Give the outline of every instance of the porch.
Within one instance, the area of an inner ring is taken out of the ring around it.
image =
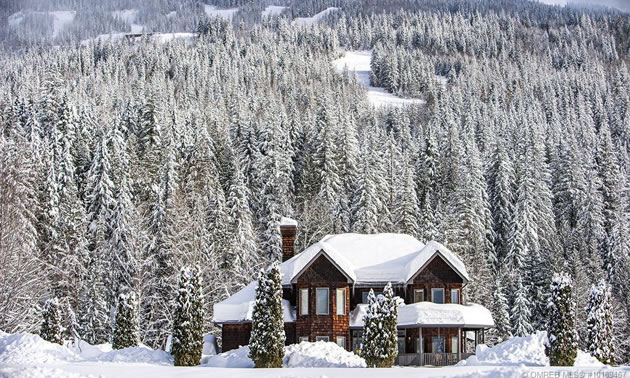
[[[399,354],[395,361],[395,365],[402,366],[447,366],[454,365],[458,362],[475,354],[473,353],[463,353],[459,354],[455,353],[411,353],[409,354]]]
[[[398,356],[395,363],[400,366],[445,366],[454,365],[460,361],[474,355],[477,345],[485,342],[485,330],[481,328],[441,327],[408,327],[398,329]]]

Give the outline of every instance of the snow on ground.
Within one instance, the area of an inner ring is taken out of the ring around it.
[[[476,355],[470,357],[466,360],[460,362],[460,366],[506,366],[515,365],[538,366],[549,366],[549,360],[545,353],[545,344],[547,340],[546,332],[539,332],[523,337],[514,337],[491,348],[484,345],[478,345],[476,351]]]
[[[350,73],[354,73],[360,83],[366,87],[369,101],[376,107],[393,106],[399,106],[423,104],[425,101],[418,99],[408,99],[399,97],[386,91],[385,89],[371,86],[370,81],[371,69],[370,65],[371,57],[371,51],[349,51],[341,58],[332,62],[339,73],[343,72],[347,69]]]
[[[52,37],[55,38],[67,24],[72,23],[75,17],[76,12],[72,10],[68,11],[62,11],[40,12],[31,12],[34,14],[46,15],[50,15],[53,19],[53,30]],[[8,25],[14,27],[19,25],[23,22],[25,15],[23,11],[18,12],[13,14],[8,17]]]
[[[8,25],[12,27],[15,27],[19,25],[23,22],[24,18],[24,12],[20,11],[13,14],[8,17]]]
[[[366,367],[366,363],[362,358],[351,352],[347,351],[336,344],[331,342],[308,342],[304,342],[285,347],[285,356],[283,360],[283,367],[290,368],[321,368],[325,367],[344,368],[362,368]]]
[[[112,11],[112,16],[120,19],[131,26],[131,33],[136,34],[142,33],[144,29],[144,25],[139,24],[135,23],[137,18],[138,10],[134,9],[127,9],[123,10]]]
[[[54,39],[67,24],[72,23],[75,17],[76,13],[75,11],[53,11],[48,13],[53,16],[53,32],[52,36]]]
[[[575,367],[601,367],[606,366],[596,358],[592,356],[588,353],[580,350],[578,350],[577,356],[575,361],[574,364]]]
[[[219,9],[216,6],[212,5],[204,4],[204,10],[208,17],[219,17],[223,18],[227,20],[231,20],[235,12],[236,13],[237,12],[239,8]]]
[[[340,9],[336,7],[330,7],[318,13],[311,17],[297,18],[292,21],[293,26],[294,25],[310,25],[317,22],[322,18],[327,15],[331,12]]]
[[[286,6],[277,6],[271,5],[266,7],[266,9],[262,11],[262,16],[265,17],[272,16],[276,16],[282,13],[283,10],[287,8]]]
[[[586,376],[608,377],[627,376],[630,372],[628,367],[603,367],[586,353],[579,352],[576,367],[564,368],[541,366],[525,366],[533,361],[542,361],[535,353],[541,354],[541,344],[545,339],[544,332],[522,338],[515,338],[483,352],[480,360],[496,362],[503,361],[503,366],[477,366],[469,363],[464,366],[437,368],[342,369],[333,367],[363,367],[363,360],[333,343],[303,343],[287,347],[282,369],[250,369],[254,366],[248,356],[249,348],[244,347],[209,358],[208,363],[197,367],[173,367],[171,355],[161,350],[152,350],[144,346],[113,351],[109,344],[91,346],[85,343],[68,347],[49,343],[32,334],[8,334],[0,332],[0,377],[22,378],[97,377],[133,378],[144,377],[188,377],[227,377],[231,378],[266,377],[308,377],[371,378],[387,376],[404,378],[421,377],[551,377]],[[212,338],[205,336],[204,354],[210,352],[208,344],[213,342]],[[490,349],[495,349],[494,354],[488,353]]]
[[[171,18],[175,17],[177,14],[177,12],[176,11],[172,11],[170,12],[165,16],[170,19]]]

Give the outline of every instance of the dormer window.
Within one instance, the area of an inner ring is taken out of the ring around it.
[[[431,299],[433,303],[437,303],[442,304],[444,303],[444,289],[442,288],[432,288],[431,291]]]

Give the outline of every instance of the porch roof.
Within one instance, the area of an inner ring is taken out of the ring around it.
[[[490,328],[495,326],[490,311],[483,306],[472,303],[466,305],[452,304],[438,304],[430,302],[422,302],[411,304],[403,304],[398,306],[398,328],[426,327],[424,328],[436,327],[480,328]],[[364,328],[363,317],[367,309],[367,304],[360,304],[350,313],[350,328]]]

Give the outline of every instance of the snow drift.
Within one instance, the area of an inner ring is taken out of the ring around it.
[[[353,368],[367,367],[364,359],[353,353],[347,351],[336,344],[331,342],[319,342],[314,342],[316,343],[306,342],[292,345],[285,347],[285,356],[283,359],[283,367],[292,368]]]
[[[60,362],[66,362],[79,361],[81,358],[64,346],[48,342],[36,335],[28,333],[17,333],[15,334],[8,334],[0,335],[0,365],[35,365]]]
[[[110,344],[103,344],[94,346],[82,341],[75,345],[64,346],[48,342],[37,335],[26,333],[18,333],[16,334],[0,334],[0,365],[30,365],[53,364],[72,362],[110,362],[143,363],[158,365],[173,365],[173,360],[170,354],[162,350],[153,350],[145,346],[132,347],[113,351]]]
[[[285,347],[285,356],[283,359],[283,367],[288,368],[355,368],[366,367],[365,361],[360,357],[346,350],[331,342],[303,342],[301,343],[292,345]],[[212,367],[235,368],[254,368],[254,363],[249,357],[249,346],[241,346],[243,347],[214,356],[208,358],[205,366]]]
[[[459,362],[457,366],[549,366],[549,360],[545,353],[545,345],[547,341],[547,333],[543,330],[523,337],[514,337],[491,348],[484,345],[478,345],[476,351],[476,355],[470,357],[466,360]],[[579,351],[574,366],[579,367],[599,367],[604,366],[603,364],[586,352]]]

